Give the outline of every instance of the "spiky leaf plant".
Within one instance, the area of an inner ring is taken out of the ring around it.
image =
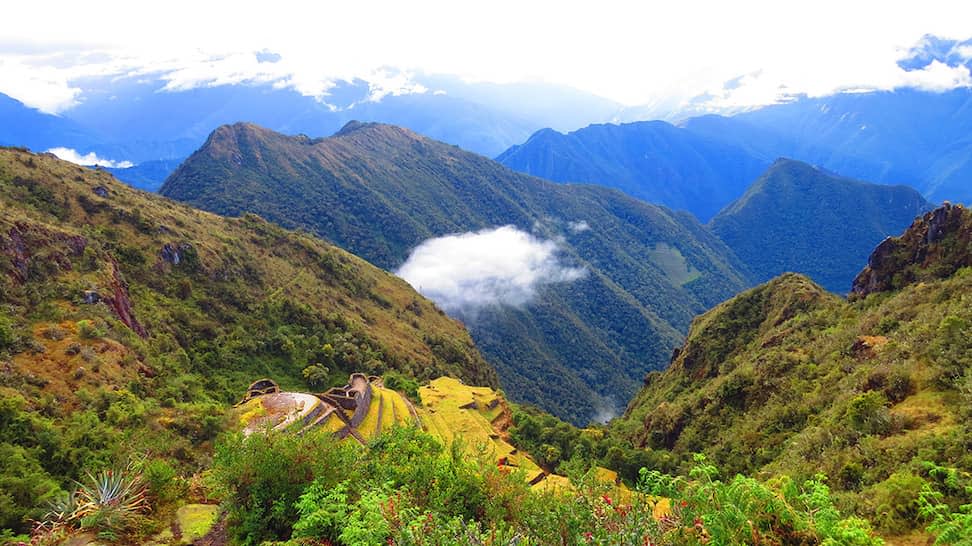
[[[77,507],[74,513],[74,519],[79,519],[82,527],[99,529],[99,536],[114,536],[118,531],[123,531],[136,515],[148,511],[149,506],[146,494],[146,488],[140,474],[129,468],[124,470],[104,470],[96,475],[88,474],[88,483],[79,484],[77,494]]]

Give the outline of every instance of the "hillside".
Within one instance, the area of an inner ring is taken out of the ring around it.
[[[662,367],[693,316],[746,285],[742,268],[725,246],[690,216],[649,205],[602,187],[555,184],[513,172],[494,161],[390,125],[352,123],[330,138],[289,137],[247,123],[222,127],[165,182],[161,194],[228,216],[252,212],[287,226],[305,228],[388,270],[401,266],[413,248],[432,237],[510,226],[556,246],[564,264],[585,273],[571,281],[541,285],[533,302],[511,306],[489,305],[461,315],[481,350],[498,370],[504,387],[514,400],[530,402],[583,425],[599,411],[608,416],[633,395],[644,372]]]
[[[828,290],[842,295],[850,289],[851,282],[874,247],[886,237],[901,233],[915,217],[932,207],[917,191],[905,186],[890,186],[870,184],[836,176],[801,162],[780,158],[752,184],[743,196],[729,205],[711,220],[709,226],[749,268],[757,282],[764,282],[784,272],[797,272],[808,276]]]
[[[747,185],[769,164],[749,154],[740,147],[697,135],[661,121],[593,125],[565,134],[545,129],[534,134],[523,144],[512,147],[497,157],[497,161],[515,170],[559,182],[594,183],[618,189],[634,197],[675,209],[688,210],[704,222],[743,193]]]
[[[876,285],[895,289],[848,302],[828,293],[802,275],[787,274],[736,296],[696,319],[685,344],[674,355],[670,369],[645,377],[645,386],[612,431],[654,453],[670,452],[677,464],[687,465],[693,452],[703,452],[729,475],[739,472],[767,475],[788,474],[798,479],[824,472],[844,507],[868,518],[886,533],[894,534],[924,526],[915,503],[923,483],[936,480],[927,463],[969,472],[972,462],[967,447],[972,438],[969,421],[972,344],[972,260],[969,253],[970,211],[953,207],[928,213],[916,221],[895,244],[918,240],[932,222],[944,229],[926,248],[926,259],[914,268],[939,274],[915,275],[916,283],[901,283],[898,270],[877,268]],[[897,279],[893,285],[885,284],[883,275]],[[947,223],[933,222],[947,216]]]
[[[0,148],[0,400],[0,484],[0,528],[25,529],[26,517],[38,518],[57,492],[88,472],[123,461],[136,450],[190,469],[199,469],[222,425],[225,410],[255,377],[270,375],[292,390],[342,384],[352,369],[378,373],[394,372],[421,379],[450,375],[478,385],[497,385],[495,372],[483,359],[465,330],[401,280],[344,251],[306,235],[287,231],[252,215],[231,220],[132,189],[103,172],[82,168],[50,156]]]

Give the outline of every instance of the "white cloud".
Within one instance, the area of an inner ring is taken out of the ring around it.
[[[574,233],[578,233],[586,231],[591,229],[587,221],[582,220],[580,221],[569,221],[568,226],[569,230]]]
[[[558,245],[552,241],[539,239],[511,225],[497,228],[430,239],[417,246],[396,273],[420,292],[450,313],[468,314],[490,305],[520,306],[529,302],[536,294],[538,288],[547,284],[573,281],[583,277],[587,270],[565,266],[558,256]]]
[[[305,94],[321,98],[331,81],[366,78],[387,66],[407,72],[454,74],[470,81],[541,81],[572,86],[631,105],[675,105],[711,91],[726,105],[761,103],[782,95],[804,93],[815,96],[845,89],[887,89],[909,84],[896,60],[926,34],[962,39],[969,38],[972,4],[966,0],[927,0],[919,10],[906,0],[888,0],[880,3],[837,0],[783,4],[759,0],[640,3],[618,0],[603,0],[596,9],[579,2],[496,0],[488,3],[433,0],[298,4],[285,0],[272,11],[237,2],[173,0],[165,5],[102,0],[97,11],[82,2],[38,0],[5,5],[5,20],[19,22],[0,29],[0,90],[48,112],[62,111],[78,99],[77,77],[121,64],[140,72],[171,73],[170,89],[238,81],[282,81]],[[22,60],[64,51],[96,51],[109,53],[113,61],[40,67],[32,74]],[[372,96],[408,91],[409,84],[379,84]],[[723,90],[723,83],[741,75],[759,73],[736,90]],[[253,52],[272,52],[276,62],[261,62]],[[497,28],[509,39],[495,40]]]
[[[90,166],[97,166],[113,168],[128,168],[134,166],[133,162],[127,161],[117,161],[98,157],[94,152],[82,155],[72,148],[56,147],[47,150],[48,153],[52,153],[59,158],[79,165]]]
[[[909,71],[904,73],[901,87],[912,87],[930,91],[940,92],[961,87],[972,87],[972,78],[969,68],[960,65],[953,67],[939,61],[935,60],[922,70]]]

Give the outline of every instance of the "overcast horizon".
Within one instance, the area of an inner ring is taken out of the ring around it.
[[[433,91],[412,80],[416,74],[446,74],[477,82],[538,82],[567,86],[630,106],[650,106],[670,110],[700,95],[712,111],[762,105],[800,94],[819,96],[841,91],[911,87],[936,91],[972,86],[969,70],[972,6],[958,2],[929,2],[918,10],[904,2],[862,3],[817,2],[812,5],[782,7],[772,2],[695,3],[650,7],[612,1],[593,9],[553,2],[516,3],[504,1],[472,6],[443,2],[397,3],[374,2],[308,7],[289,2],[275,3],[273,11],[242,4],[173,2],[163,8],[111,1],[86,3],[43,2],[8,6],[9,20],[19,24],[0,31],[0,91],[49,114],[62,112],[84,100],[84,77],[159,77],[167,91],[232,83],[268,83],[325,100],[333,83],[360,78],[374,84],[376,100],[385,94]],[[900,64],[927,34],[956,41],[952,63],[933,58],[926,65],[907,69]]]

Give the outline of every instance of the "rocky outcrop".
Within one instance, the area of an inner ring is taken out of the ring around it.
[[[127,283],[123,279],[119,270],[117,262],[111,259],[111,275],[109,281],[110,296],[102,296],[101,301],[105,303],[113,311],[120,321],[141,337],[144,338],[148,335],[146,330],[139,322],[135,316],[131,301],[129,295]]]
[[[82,256],[87,245],[85,237],[51,230],[31,223],[17,222],[10,228],[5,236],[0,232],[0,256],[6,257],[10,265],[9,274],[20,283],[26,283],[30,276],[31,267],[34,262],[44,262],[41,265],[48,269],[52,266],[61,271],[69,271],[73,269],[72,260]]]
[[[865,268],[854,279],[851,290],[851,297],[858,298],[873,293],[899,289],[906,285],[925,280],[946,278],[962,267],[972,266],[972,212],[962,206],[948,203],[920,217],[899,237],[890,237],[881,242],[872,253]]]
[[[186,261],[188,257],[195,257],[193,246],[189,243],[165,243],[161,249],[159,255],[162,262],[177,266]]]

